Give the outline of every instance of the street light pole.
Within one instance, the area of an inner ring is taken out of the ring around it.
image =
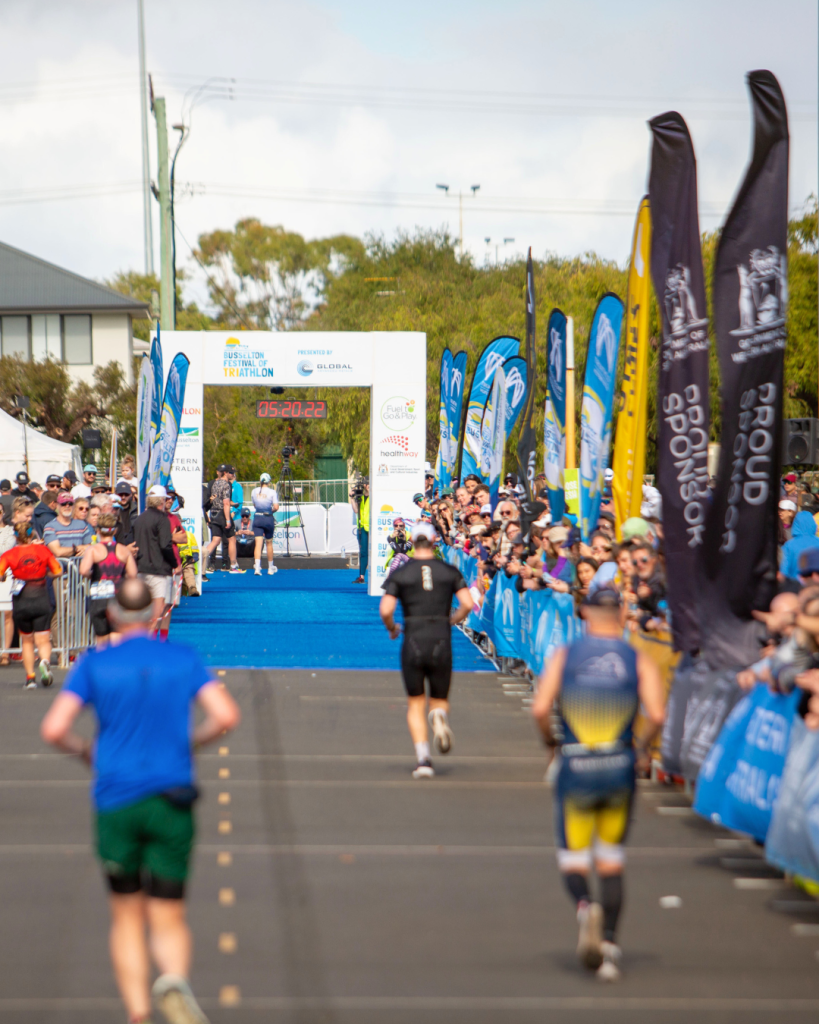
[[[501,244],[505,245],[516,242],[514,238],[505,237],[502,242],[496,241],[495,246],[496,261],[495,264],[496,268],[499,264],[499,248]],[[485,237],[486,246],[490,246],[491,241],[491,237]]]
[[[459,259],[463,259],[464,248],[463,241],[463,192],[460,188],[458,193],[459,205]],[[450,186],[447,184],[436,184],[436,188],[445,192],[445,194],[449,195]],[[479,184],[470,186],[473,197],[477,192],[481,186]]]

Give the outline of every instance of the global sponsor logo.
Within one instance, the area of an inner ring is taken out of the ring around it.
[[[316,370],[320,372],[333,373],[352,373],[353,369],[351,365],[346,363],[316,363]]]
[[[404,432],[410,429],[416,420],[416,400],[406,398],[402,396],[395,396],[384,402],[381,408],[380,414],[383,426],[398,432]]]
[[[302,359],[297,365],[297,372],[302,376],[306,377],[311,375],[315,369],[313,365],[308,359]]]

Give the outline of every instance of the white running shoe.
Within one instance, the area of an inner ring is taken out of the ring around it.
[[[268,575],[274,575],[278,570],[276,566],[272,564],[268,566]]]
[[[433,731],[433,739],[437,750],[442,754],[448,753],[451,747],[453,737],[451,729],[449,725],[446,712],[441,709],[435,709],[429,713],[428,720]]]
[[[153,997],[169,1024],[209,1024],[208,1019],[199,1006],[186,980],[180,976],[168,974],[164,974],[157,979],[152,989]]]
[[[49,664],[45,659],[41,659],[38,668],[40,679],[44,687],[48,687],[51,686],[54,680],[50,668]]]
[[[577,917],[579,928],[577,955],[583,965],[591,970],[597,970],[601,965],[603,958],[601,949],[603,916],[602,907],[597,903],[592,903],[578,908]]]
[[[601,951],[603,960],[599,968],[597,969],[596,976],[599,981],[607,983],[613,983],[619,981],[621,977],[621,972],[619,967],[619,963],[622,954],[619,946],[613,943],[604,940],[601,944]]]
[[[416,767],[412,773],[413,779],[429,779],[434,777],[434,769],[430,760],[426,759],[418,762]]]
[[[260,566],[258,566],[254,568],[254,575],[256,576],[260,576],[262,575],[262,571]]]

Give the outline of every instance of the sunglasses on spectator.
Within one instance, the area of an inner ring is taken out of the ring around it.
[[[514,513],[512,511],[504,510],[499,514],[502,516],[512,516]]]
[[[638,565],[647,565],[651,564],[652,560],[650,557],[644,556],[646,557],[639,557],[633,559],[634,563]]]

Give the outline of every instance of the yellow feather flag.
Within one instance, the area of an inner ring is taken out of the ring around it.
[[[635,226],[628,282],[628,296],[626,308],[626,343],[624,375],[622,385],[623,404],[618,415],[614,456],[612,466],[614,477],[612,486],[615,509],[617,538],[620,538],[621,525],[628,518],[640,515],[645,458],[647,419],[651,226],[649,199],[647,195],[640,201]]]

